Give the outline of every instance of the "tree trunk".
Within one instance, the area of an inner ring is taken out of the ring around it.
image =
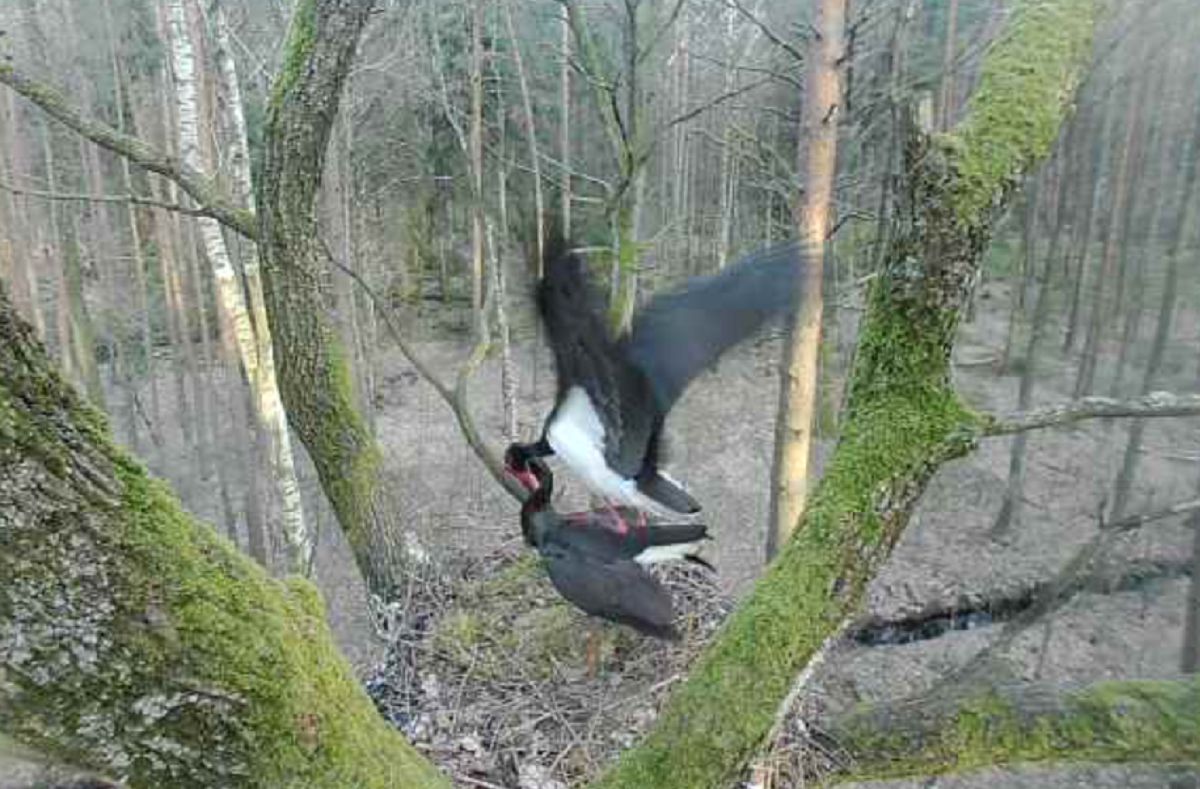
[[[1062,351],[1068,353],[1074,350],[1080,318],[1084,282],[1088,268],[1087,262],[1090,258],[1095,218],[1103,198],[1108,193],[1107,182],[1102,178],[1109,156],[1109,139],[1114,131],[1118,113],[1109,109],[1101,118],[1091,135],[1092,139],[1083,182],[1084,217],[1082,222],[1076,224],[1072,246],[1073,251],[1069,257],[1075,260],[1074,273],[1067,279],[1071,287],[1071,297]]]
[[[485,228],[483,186],[483,47],[484,5],[488,0],[473,0],[471,32],[470,92],[471,102],[469,137],[470,174],[472,187],[472,258],[471,281],[472,306],[478,315],[482,313],[484,300]]]
[[[570,237],[572,224],[571,139],[570,133],[571,107],[571,82],[570,78],[571,60],[571,29],[568,7],[564,4],[561,23],[561,43],[559,83],[560,99],[560,135],[559,139],[561,166],[560,207],[562,232],[565,237]],[[537,265],[539,280],[541,276],[543,261],[539,258]]]
[[[400,518],[401,509],[387,486],[382,452],[356,408],[345,350],[327,313],[326,252],[319,239],[314,208],[340,93],[360,35],[372,8],[370,3],[339,3],[334,0],[302,0],[295,10],[283,71],[277,80],[267,114],[261,182],[257,194],[265,310],[272,329],[280,389],[289,418],[311,456],[322,484],[371,591],[387,598],[401,582],[406,555],[420,556],[420,549]]]
[[[1186,673],[1195,673],[1200,671],[1200,512],[1194,512],[1188,520],[1188,527],[1193,531],[1192,560],[1191,575],[1186,604],[1182,654],[1181,655],[1181,670]]]
[[[536,130],[535,116],[519,40],[513,22],[510,0],[503,0],[503,12],[519,84],[533,181],[535,215],[536,265],[538,280],[542,272],[546,230],[544,197],[542,185],[541,165]],[[562,214],[563,234],[569,234],[569,174],[563,173],[564,192]],[[564,117],[569,108],[569,72],[562,76],[564,83],[563,111]],[[569,167],[564,147],[564,167]]]
[[[805,89],[801,122],[801,138],[804,149],[800,166],[802,195],[798,200],[795,220],[802,249],[801,262],[805,269],[800,280],[799,305],[789,330],[780,366],[781,380],[776,426],[775,454],[771,480],[772,509],[765,554],[771,560],[793,532],[804,510],[808,496],[814,415],[816,407],[823,304],[822,290],[825,243],[829,233],[836,163],[838,124],[842,109],[841,74],[846,18],[846,0],[814,0],[814,25],[819,34],[812,36],[807,55]]]
[[[1080,128],[1086,128],[1087,115],[1071,120],[1069,132],[1061,148],[1062,168],[1056,179],[1057,204],[1054,211],[1053,226],[1046,262],[1042,269],[1041,282],[1036,292],[1033,317],[1023,359],[1024,366],[1018,391],[1018,410],[1025,411],[1031,407],[1036,380],[1037,354],[1044,336],[1058,279],[1060,246],[1064,233],[1069,231],[1067,209],[1071,192],[1070,185],[1076,173],[1069,163],[1079,158],[1075,148],[1078,143]],[[1008,482],[1003,503],[991,530],[993,538],[1006,536],[1014,524],[1019,524],[1024,496],[1024,466],[1028,436],[1028,432],[1021,432],[1014,437],[1011,449]],[[1034,268],[1035,262],[1031,256],[1026,265]],[[1026,221],[1035,221],[1031,215]]]
[[[304,580],[273,581],[225,540],[186,514],[172,495],[111,443],[103,416],[80,401],[52,369],[28,326],[16,319],[6,296],[0,289],[0,496],[4,517],[0,517],[0,651],[0,728],[8,735],[58,759],[103,773],[134,786],[431,787],[448,785],[377,713],[332,641],[319,592]]]
[[[273,476],[283,504],[282,530],[288,556],[288,571],[302,574],[309,565],[312,542],[305,526],[286,418],[275,381],[273,355],[270,351],[270,327],[264,311],[253,323],[245,299],[243,285],[233,267],[219,222],[211,217],[198,217],[197,221],[217,286],[218,303],[224,312],[242,365],[255,397],[259,417],[271,438]],[[198,171],[204,170],[199,147],[201,132],[196,96],[195,61],[182,0],[170,0],[171,24],[171,44],[175,74],[181,153],[188,165]],[[240,97],[231,59],[225,49],[225,56],[219,56],[230,104],[237,102],[233,120],[239,139],[233,146],[235,162],[248,167],[248,157],[245,152],[244,119],[239,123]],[[246,264],[248,289],[253,301],[261,297],[257,263]],[[244,188],[250,181],[244,169],[235,168],[235,183]]]
[[[153,353],[150,323],[150,303],[141,233],[134,205],[129,203],[125,212],[130,236],[132,263],[138,294],[139,331],[150,392],[151,416],[154,423],[160,421],[161,411]],[[104,0],[103,11],[109,38],[109,55],[115,89],[114,99],[117,118],[117,131],[122,134],[127,132],[125,79],[116,51],[116,38],[113,25],[109,0]],[[134,194],[130,161],[124,157],[119,157],[121,172],[122,186],[126,194]]]
[[[889,778],[920,777],[950,769],[961,772],[981,767],[1053,759],[1085,762],[1103,752],[1102,761],[1153,763],[1191,761],[1200,756],[1200,718],[1194,713],[1200,701],[1200,678],[1188,675],[1174,680],[1113,681],[1071,685],[1040,683],[999,684],[979,683],[926,697],[870,707],[833,719],[816,721],[822,740],[837,743],[835,781],[886,774]],[[947,754],[947,743],[970,742],[970,749]]]
[[[957,48],[957,27],[959,0],[950,0],[946,13],[946,26],[942,67],[942,76],[940,90],[938,128],[943,131],[949,130],[953,122],[954,106],[956,94],[955,78],[956,66],[955,60]]]
[[[1144,376],[1142,389],[1145,394],[1153,390],[1160,371],[1172,324],[1179,279],[1180,259],[1188,239],[1189,219],[1195,215],[1196,180],[1200,175],[1200,113],[1193,126],[1193,132],[1182,160],[1184,164],[1182,193],[1174,225],[1169,232],[1170,242],[1166,257],[1167,271],[1160,302],[1155,334]],[[1125,515],[1137,466],[1146,422],[1138,418],[1131,424],[1121,467],[1114,484],[1110,518],[1119,519]]]
[[[906,146],[910,185],[904,194],[906,205],[917,207],[914,218],[898,227],[895,245],[872,288],[850,382],[841,438],[796,532],[666,704],[649,736],[599,782],[603,787],[722,786],[730,782],[773,725],[778,707],[801,669],[859,606],[867,583],[904,530],[916,500],[935,470],[946,460],[969,450],[971,426],[979,418],[958,399],[951,386],[948,353],[995,215],[1008,200],[1015,185],[1051,148],[1090,44],[1095,4],[1089,0],[1024,0],[1012,10],[1007,28],[984,59],[978,91],[952,137],[910,139]],[[913,277],[913,265],[921,265],[921,276]]]
[[[1130,184],[1130,172],[1136,131],[1141,120],[1142,101],[1144,90],[1129,90],[1129,101],[1125,124],[1124,138],[1120,149],[1112,192],[1112,200],[1106,224],[1102,256],[1098,277],[1093,290],[1093,302],[1087,328],[1083,356],[1074,389],[1074,396],[1078,398],[1091,392],[1093,388],[1100,341],[1106,315],[1104,296],[1107,284],[1113,277],[1121,233],[1121,225]]]
[[[1025,310],[1030,281],[1036,278],[1036,236],[1040,185],[1036,176],[1025,187],[1025,210],[1023,214],[1022,241],[1019,267],[1012,272],[1010,280],[1011,294],[1011,303],[1004,347],[997,365],[997,374],[1003,375],[1008,371],[1019,325]]]
[[[10,223],[7,227],[12,250],[12,293],[15,306],[22,316],[33,325],[38,337],[44,341],[46,337],[45,325],[37,295],[37,285],[27,208],[25,204],[26,198],[17,196],[10,190],[5,190],[5,197]],[[17,131],[19,119],[15,93],[8,90],[5,103],[5,122],[0,128],[3,135],[3,150],[0,154],[0,162],[4,162],[8,173],[15,173],[25,167],[22,135]]]

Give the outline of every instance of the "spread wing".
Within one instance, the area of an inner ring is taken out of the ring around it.
[[[636,314],[626,346],[627,357],[643,371],[652,389],[659,413],[665,414],[697,375],[714,363],[722,353],[757,331],[769,320],[788,311],[796,302],[803,269],[800,245],[795,242],[768,248],[748,255],[715,275],[691,279],[681,290],[655,297]]]
[[[644,374],[626,355],[623,345],[611,339],[606,322],[607,305],[603,297],[589,280],[585,264],[580,256],[565,251],[565,242],[556,241],[547,255],[545,271],[536,293],[538,308],[555,361],[558,391],[556,408],[547,419],[547,424],[557,416],[569,389],[575,386],[582,388],[601,423],[605,437],[603,451],[608,465],[625,476],[632,476],[641,470],[647,446],[660,420]]]
[[[562,596],[587,613],[631,626],[646,634],[662,638],[677,637],[671,625],[674,615],[671,596],[657,581],[634,562],[625,560],[603,562],[559,545],[547,545],[542,551],[552,583]]]

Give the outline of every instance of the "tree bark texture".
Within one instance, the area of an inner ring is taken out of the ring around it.
[[[1005,30],[984,59],[978,88],[960,125],[950,135],[911,138],[906,148],[910,178],[894,245],[872,290],[852,374],[841,439],[796,532],[675,693],[644,743],[626,754],[600,782],[605,787],[689,786],[727,786],[767,733],[795,676],[860,603],[867,583],[904,530],[916,500],[941,462],[968,451],[979,417],[962,404],[951,387],[949,355],[956,327],[998,209],[1003,209],[1020,178],[1051,150],[1090,46],[1095,4],[1090,0],[1026,0],[1014,8]]]
[[[282,787],[345,787],[444,786],[445,782],[377,713],[333,643],[318,592],[305,580],[275,581],[221,537],[186,514],[169,491],[113,445],[103,416],[81,401],[54,370],[28,325],[16,317],[6,295],[0,290],[0,730],[41,752],[139,787],[277,786]]]
[[[814,26],[818,33],[811,37],[805,71],[801,137],[804,148],[800,169],[802,196],[797,199],[796,222],[804,255],[798,307],[790,325],[781,363],[781,383],[776,423],[775,452],[771,483],[772,508],[766,548],[767,559],[773,558],[795,528],[804,509],[808,495],[814,419],[816,405],[823,306],[823,271],[825,242],[829,233],[836,163],[838,128],[842,110],[841,75],[847,7],[846,0],[815,0]]]
[[[258,189],[259,232],[266,314],[271,325],[281,394],[289,417],[311,456],[323,487],[371,591],[386,596],[395,585],[404,556],[400,549],[403,528],[385,476],[382,452],[356,407],[348,356],[325,306],[332,297],[325,272],[327,252],[318,233],[315,204],[341,90],[373,3],[344,0],[304,0],[296,5],[282,70],[276,80],[267,113],[262,179]]]

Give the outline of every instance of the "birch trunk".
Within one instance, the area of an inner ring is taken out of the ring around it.
[[[262,261],[263,296],[279,363],[279,387],[290,421],[306,448],[370,591],[389,600],[404,581],[404,570],[427,555],[401,517],[401,510],[385,472],[383,453],[357,409],[347,354],[327,313],[327,252],[319,238],[315,207],[341,90],[363,27],[371,12],[370,3],[340,3],[333,0],[300,0],[295,10],[283,71],[276,79],[267,112],[261,180],[256,188],[259,250]]]
[[[817,399],[818,363],[823,305],[822,291],[824,250],[829,230],[836,162],[838,122],[841,112],[841,61],[844,48],[846,0],[815,0],[814,21],[819,34],[814,36],[808,50],[800,137],[805,147],[800,167],[803,194],[797,205],[796,222],[803,251],[801,264],[805,267],[800,286],[800,303],[789,330],[781,365],[781,378],[771,490],[772,508],[766,547],[767,559],[773,558],[795,529],[804,510],[808,496],[813,420]]]
[[[219,304],[231,329],[241,363],[254,393],[258,417],[270,435],[273,478],[283,504],[282,530],[288,556],[287,571],[302,574],[309,567],[312,544],[305,525],[286,417],[276,382],[269,327],[266,316],[256,255],[249,256],[246,265],[246,284],[254,313],[253,322],[218,221],[210,217],[198,217],[197,222],[214,277]],[[200,150],[200,130],[193,50],[182,0],[170,0],[171,48],[173,58],[181,156],[187,165],[198,171],[204,171]],[[234,178],[239,188],[248,189],[248,158],[245,147],[245,127],[236,78],[225,42],[224,57],[219,58],[226,91],[231,91],[228,103],[238,138],[233,144],[234,160],[245,164]],[[245,199],[250,194],[247,190],[240,198]]]
[[[541,169],[541,161],[537,140],[535,116],[523,60],[521,46],[512,20],[511,0],[504,0],[503,11],[518,79],[533,181],[536,231],[536,267],[538,279],[541,277],[545,244],[545,209]],[[564,173],[565,194],[563,219],[564,234],[569,234],[569,175]],[[563,78],[568,86],[563,89],[569,91],[569,74]],[[565,115],[568,108],[564,97],[563,111]]]

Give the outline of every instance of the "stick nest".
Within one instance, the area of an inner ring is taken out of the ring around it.
[[[459,560],[456,566],[419,570],[398,601],[372,604],[376,629],[389,642],[385,661],[367,678],[367,689],[382,714],[461,786],[555,789],[585,782],[599,773],[617,754],[638,741],[654,721],[665,698],[732,609],[732,602],[708,570],[686,563],[649,569],[672,593],[681,641],[669,643],[646,637],[630,629],[591,618],[566,603],[552,587],[537,557],[514,543],[479,559]],[[594,676],[588,676],[585,651],[589,628],[600,631],[600,665]]]

